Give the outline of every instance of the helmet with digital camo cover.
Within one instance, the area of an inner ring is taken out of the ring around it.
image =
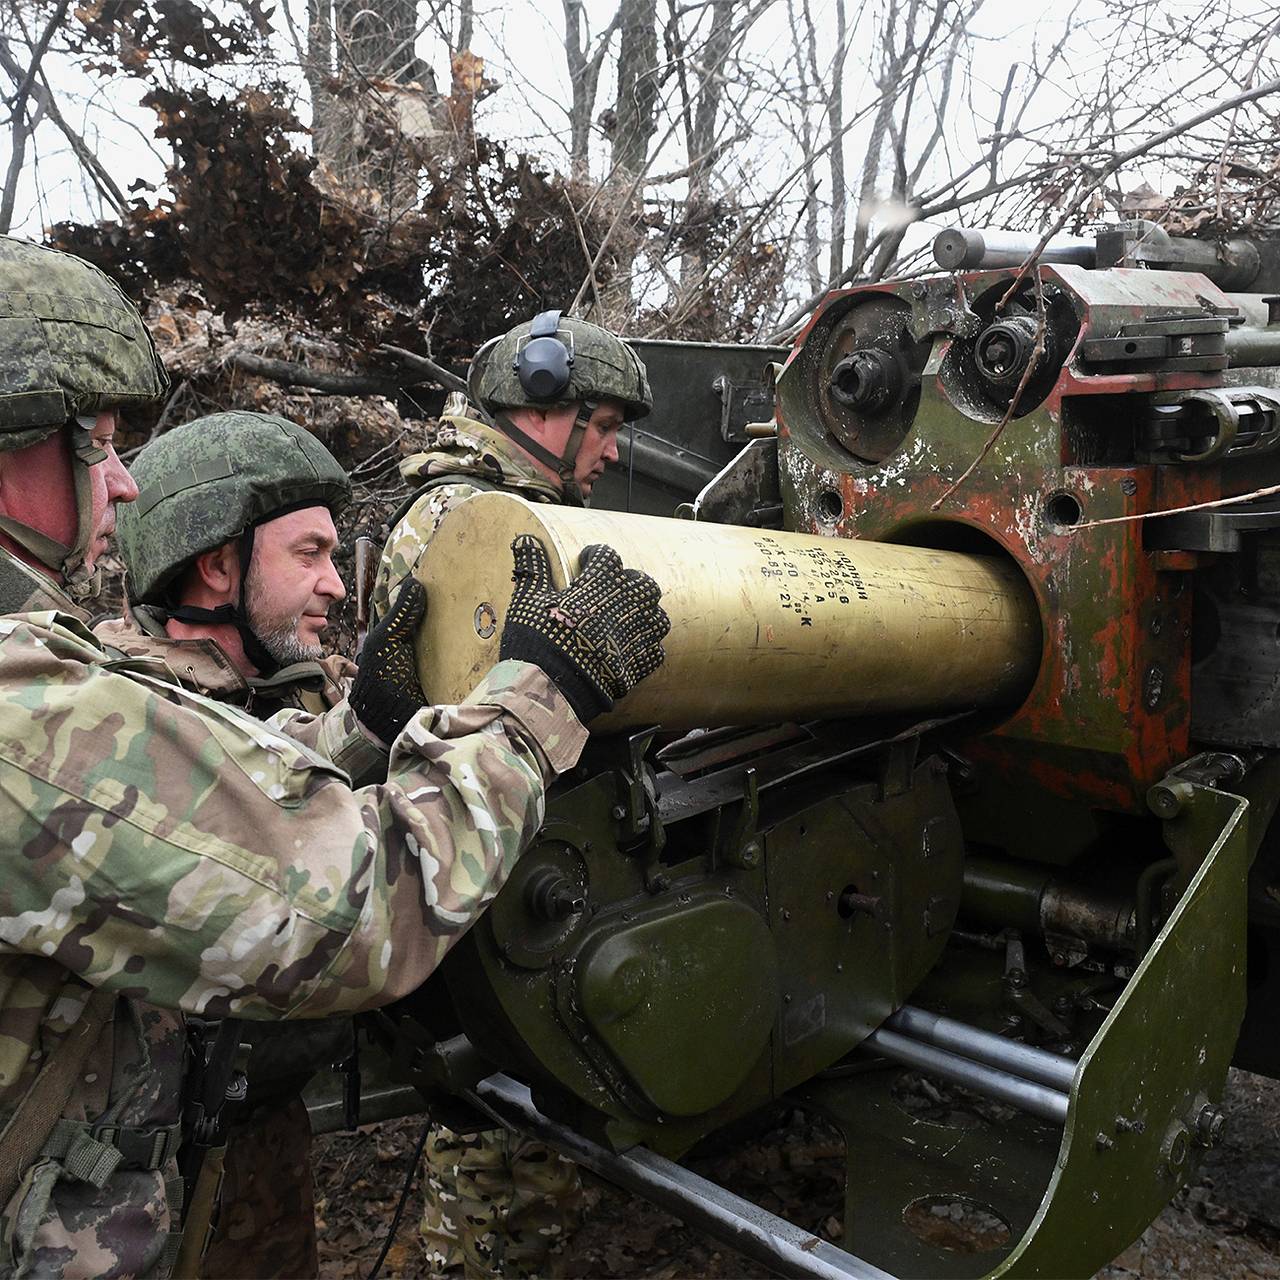
[[[197,419],[157,437],[139,453],[130,470],[140,490],[137,500],[118,511],[117,536],[126,567],[131,602],[156,606],[167,616],[181,621],[236,625],[248,656],[263,675],[279,667],[250,624],[246,608],[246,587],[257,526],[304,507],[323,506],[336,516],[351,499],[350,479],[328,449],[309,431],[278,415],[232,410]],[[240,579],[239,602],[206,609],[179,603],[172,597],[182,573],[201,553],[237,541]]]
[[[602,400],[611,399],[622,403],[624,420],[633,421],[652,411],[652,396],[644,363],[629,344],[600,325],[548,310],[485,344],[472,360],[468,381],[470,398],[491,416],[495,425],[535,458],[558,473],[567,501],[584,502],[574,477],[575,461],[590,418]],[[545,409],[574,402],[580,406],[563,453],[559,457],[514,424],[504,410],[515,408]]]
[[[69,546],[22,522],[0,515],[0,529],[70,587],[88,587],[83,562],[93,537],[90,468],[107,457],[91,440],[95,417],[104,410],[146,408],[155,405],[167,391],[168,380],[151,338],[134,305],[107,275],[80,258],[7,236],[0,236],[0,453],[24,448],[66,429],[72,453],[78,523],[75,543]]]
[[[593,323],[549,310],[484,345],[473,360],[469,380],[472,398],[488,409],[522,407],[546,408],[551,405],[579,401],[598,402],[607,397],[623,402],[626,421],[647,416],[653,403],[644,362],[624,339]]]

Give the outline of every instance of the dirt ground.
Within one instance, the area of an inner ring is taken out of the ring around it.
[[[1197,1179],[1119,1259],[1099,1273],[1099,1280],[1154,1280],[1172,1277],[1220,1280],[1280,1280],[1280,1083],[1234,1071],[1223,1103],[1228,1121],[1224,1143],[1208,1154]],[[327,1280],[351,1280],[368,1275],[385,1237],[421,1127],[420,1119],[412,1118],[316,1139],[317,1209],[321,1246],[321,1275]],[[586,1218],[555,1271],[567,1278],[765,1277],[769,1272],[646,1203],[588,1177]],[[841,1199],[839,1144],[826,1131],[798,1122],[695,1163],[698,1171],[827,1239],[838,1236]],[[429,1274],[418,1249],[416,1227],[423,1201],[416,1180],[382,1273],[384,1277],[420,1277]]]

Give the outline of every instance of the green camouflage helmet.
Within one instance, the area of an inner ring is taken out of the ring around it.
[[[531,331],[542,316],[521,324],[482,347],[472,362],[469,378],[471,399],[487,409],[523,407],[546,408],[549,403],[592,402],[608,396],[624,403],[627,421],[646,416],[652,410],[652,398],[645,365],[629,344],[601,326],[577,318],[559,317],[553,336],[565,345],[570,355],[567,384],[553,399],[535,396],[522,383],[518,368],[521,351],[531,342]]]
[[[44,438],[76,418],[115,408],[148,407],[166,392],[169,383],[150,336],[133,304],[103,272],[74,256],[8,237],[0,237],[0,450],[20,448]]]
[[[232,410],[203,417],[161,435],[139,453],[130,470],[140,490],[138,500],[118,508],[117,534],[134,604],[164,604],[167,587],[199,554],[240,538],[261,523],[305,506],[324,506],[336,514],[350,500],[350,480],[326,447],[305,429],[277,415]]]
[[[92,421],[100,411],[152,406],[165,394],[169,383],[151,338],[133,304],[105,274],[77,257],[0,235],[0,453],[26,447],[66,428],[73,455],[78,529],[75,544],[67,547],[40,531],[5,516],[0,527],[69,586],[76,585],[93,535],[89,468],[107,456],[91,442]],[[87,580],[77,584],[91,590]]]

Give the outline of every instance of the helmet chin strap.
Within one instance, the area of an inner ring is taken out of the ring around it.
[[[266,648],[250,623],[247,607],[247,584],[255,537],[255,526],[250,526],[242,532],[237,544],[237,553],[240,570],[238,598],[235,604],[228,603],[211,608],[189,605],[183,605],[162,610],[167,618],[183,622],[234,626],[240,638],[246,658],[256,667],[260,676],[268,677],[280,670],[280,665]]]
[[[501,411],[488,415],[493,425],[537,460],[555,471],[560,482],[564,499],[567,505],[585,507],[589,505],[589,498],[583,494],[575,474],[577,457],[591,418],[598,406],[596,402],[582,400],[579,404],[564,452],[558,456],[515,424],[506,413]]]
[[[90,598],[97,593],[101,577],[100,571],[87,569],[84,562],[95,535],[93,512],[91,468],[107,459],[107,453],[93,442],[92,432],[97,416],[87,415],[70,420],[67,426],[77,518],[76,540],[69,546],[33,527],[6,515],[0,515],[0,529],[54,575],[67,594],[78,600]]]

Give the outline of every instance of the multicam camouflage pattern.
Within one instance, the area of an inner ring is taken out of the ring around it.
[[[266,679],[244,678],[213,639],[177,640],[167,637],[156,614],[145,606],[134,606],[126,618],[105,621],[94,628],[101,642],[130,656],[151,658],[162,664],[165,677],[200,694],[243,708],[261,718],[271,718],[278,728],[339,767],[355,785],[364,785],[386,777],[387,748],[363,730],[344,698],[356,668],[349,660],[335,655],[316,663],[298,663]]]
[[[145,605],[134,605],[120,618],[104,620],[93,627],[95,635],[106,645],[130,656],[153,657],[163,661],[175,682],[217,700],[237,705],[261,719],[290,708],[320,714],[339,705],[347,694],[357,666],[342,655],[331,655],[314,662],[302,662],[284,668],[269,678],[244,677],[215,639],[174,639],[166,633],[161,613]]]
[[[462,1267],[466,1276],[530,1277],[546,1275],[551,1260],[563,1247],[582,1217],[583,1192],[577,1167],[541,1143],[501,1129],[464,1137],[440,1126],[431,1132],[424,1153],[427,1180],[426,1204],[421,1228],[428,1264],[437,1272]]]
[[[203,1280],[234,1280],[241,1276],[290,1277],[315,1275],[318,1267],[310,1157],[311,1127],[300,1093],[317,1068],[349,1058],[355,1041],[350,1018],[282,1024],[244,1024],[241,1036],[253,1046],[247,1065],[249,1096],[230,1117],[219,1208],[215,1228],[199,1269]],[[338,655],[289,667],[266,681],[244,677],[214,639],[171,639],[158,613],[146,606],[134,606],[122,617],[97,624],[93,631],[102,642],[131,656],[163,660],[173,681],[219,701],[239,705],[261,718],[286,709],[323,711],[337,706],[345,696],[356,666]]]
[[[516,493],[530,501],[561,502],[559,483],[546,477],[514,443],[495,430],[462,412],[443,416],[428,449],[404,459],[399,470],[409,484],[424,486],[441,479],[415,502],[391,530],[380,561],[371,602],[371,611],[374,621],[385,614],[404,580],[409,577],[446,513],[481,489],[466,482],[465,477],[474,476],[489,488],[497,487]]]
[[[375,1007],[418,987],[497,891],[540,820],[547,781],[575,762],[586,735],[546,675],[525,663],[501,663],[462,706],[425,708],[395,743],[386,784],[353,792],[335,765],[278,730],[172,683],[163,665],[141,658],[115,659],[72,617],[47,612],[0,620],[0,816],[14,843],[0,895],[0,1112],[10,1111],[78,1015],[91,984],[123,996],[67,1117],[146,1128],[176,1109],[183,1070],[179,1019],[158,1009],[265,1019],[317,1017]],[[163,1275],[172,1198],[165,1189],[173,1168],[118,1168],[94,1184],[73,1180],[62,1161],[41,1160],[0,1215],[0,1274],[70,1277]]]
[[[421,1228],[431,1255],[441,1269],[464,1264],[472,1275],[534,1274],[545,1264],[553,1247],[572,1233],[580,1213],[581,1185],[576,1167],[542,1145],[500,1129],[465,1138],[439,1127],[431,1133],[424,1156],[428,1193]],[[499,487],[533,501],[559,503],[563,498],[557,483],[544,476],[518,447],[503,435],[460,411],[444,416],[429,449],[405,459],[400,472],[410,483],[429,484],[433,478],[445,480],[420,497],[391,531],[380,562],[372,600],[374,618],[382,616],[428,546],[445,513],[481,490],[464,479],[473,475],[488,488]]]

